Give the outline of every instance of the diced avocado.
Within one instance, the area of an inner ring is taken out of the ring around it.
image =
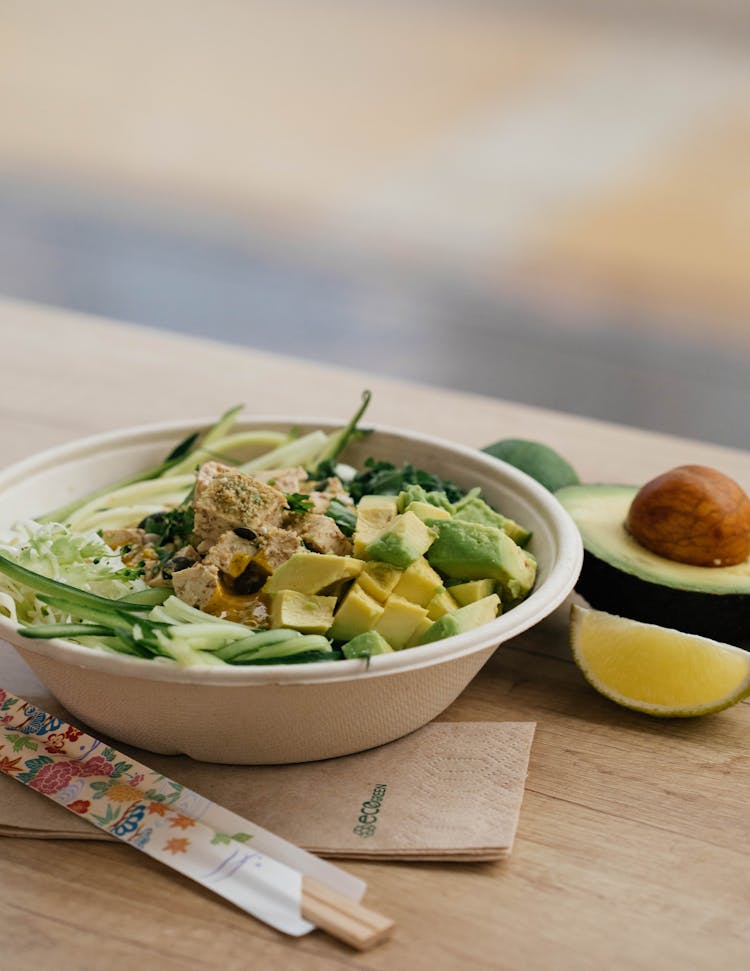
[[[357,515],[372,524],[381,526],[398,514],[398,504],[396,496],[388,495],[365,495],[360,500],[357,506]]]
[[[410,564],[421,557],[429,548],[437,536],[436,531],[425,524],[413,513],[408,511],[396,517],[366,548],[367,558],[380,560],[405,570]]]
[[[361,587],[372,597],[383,604],[393,591],[402,576],[402,571],[386,563],[372,560],[365,562],[358,580]]]
[[[447,576],[467,580],[494,578],[500,584],[504,598],[515,600],[531,591],[536,575],[536,565],[532,557],[523,550],[504,532],[496,527],[454,519],[439,524],[439,535],[430,548],[427,558],[431,565]]]
[[[376,631],[382,635],[395,650],[400,650],[407,646],[419,626],[427,616],[427,610],[393,593],[388,599],[381,615],[374,627]]]
[[[428,615],[417,626],[412,636],[409,640],[406,646],[408,648],[418,645],[422,637],[433,625],[433,621]]]
[[[520,546],[525,546],[531,536],[531,532],[511,519],[495,511],[483,500],[476,495],[469,494],[456,503],[454,515],[456,519],[480,523],[500,528],[505,532]]]
[[[331,625],[337,598],[310,595],[291,590],[284,590],[273,596],[270,618],[271,628],[292,628],[306,634],[321,634],[326,632]]]
[[[462,633],[487,623],[495,618],[500,604],[499,596],[493,594],[445,615],[437,621],[423,634],[417,643],[425,644]]]
[[[321,592],[325,595],[331,597],[335,597],[339,601],[351,584],[352,580],[350,578],[336,581],[336,582],[324,588]]]
[[[370,596],[355,582],[348,592],[335,614],[332,626],[329,631],[329,636],[335,640],[348,641],[360,634],[372,629],[384,612],[384,607]]]
[[[393,648],[388,643],[378,632],[371,630],[358,635],[341,647],[345,657],[350,659],[354,658],[367,657],[374,655],[393,652]]]
[[[370,495],[372,496],[363,496],[357,506],[357,521],[353,539],[353,552],[356,557],[366,558],[365,552],[367,545],[375,539],[380,533],[398,514],[397,501],[395,496]]]
[[[401,576],[393,592],[406,599],[421,606],[427,606],[437,592],[443,588],[442,579],[423,557],[408,566]]]
[[[423,521],[434,519],[451,519],[451,513],[447,510],[433,505],[427,502],[415,501],[408,506],[408,510],[416,515]]]
[[[362,562],[352,557],[318,553],[307,551],[301,551],[291,556],[288,560],[278,567],[265,584],[264,592],[271,594],[284,590],[294,590],[301,593],[314,594],[329,587],[338,581],[356,577],[362,569]]]
[[[435,594],[427,606],[428,612],[428,617],[433,621],[437,620],[445,614],[456,610],[458,605],[448,590],[444,589]]]
[[[427,492],[422,485],[415,484],[408,484],[398,496],[397,501],[398,512],[402,513],[417,503],[430,505],[434,508],[439,508],[451,514],[454,508],[444,492]]]
[[[482,579],[450,586],[450,594],[460,606],[465,606],[484,598],[495,592],[495,582],[490,579]]]

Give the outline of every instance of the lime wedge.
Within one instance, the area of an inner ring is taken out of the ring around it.
[[[586,679],[596,690],[618,704],[650,715],[664,717],[688,717],[712,713],[731,706],[750,694],[750,652],[703,637],[628,619],[603,612],[573,605],[571,610],[570,637],[574,659]]]

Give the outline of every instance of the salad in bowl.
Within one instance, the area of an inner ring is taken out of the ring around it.
[[[359,659],[411,650],[475,629],[516,608],[534,590],[538,563],[527,547],[532,531],[486,501],[479,487],[462,487],[428,469],[367,457],[357,467],[346,463],[348,445],[369,435],[358,426],[371,396],[366,392],[361,406],[346,427],[333,432],[265,429],[235,430],[239,409],[229,411],[203,433],[190,432],[160,463],[31,520],[20,521],[0,545],[0,610],[30,639],[65,639],[101,652],[127,655],[165,665],[213,667],[303,664]]]

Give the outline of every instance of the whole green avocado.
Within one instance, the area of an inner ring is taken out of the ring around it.
[[[504,439],[485,447],[482,451],[515,467],[529,475],[550,491],[554,492],[566,486],[579,484],[580,480],[575,470],[566,460],[550,447],[538,442],[521,439]]]

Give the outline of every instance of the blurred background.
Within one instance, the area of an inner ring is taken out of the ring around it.
[[[0,293],[154,326],[747,448],[750,281],[750,7],[746,0],[461,0],[150,0],[146,2],[2,0],[0,38]]]

